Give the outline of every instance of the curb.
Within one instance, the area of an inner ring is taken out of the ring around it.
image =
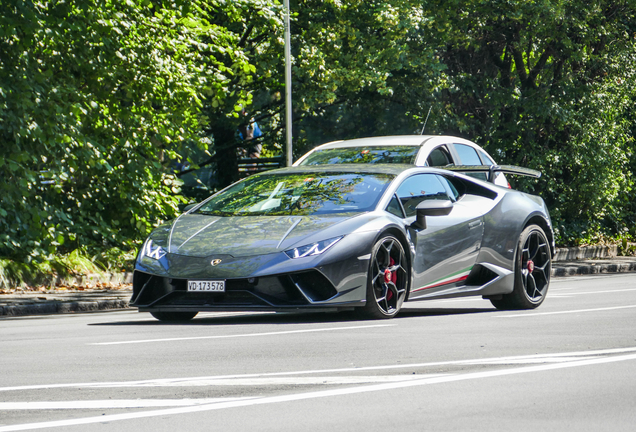
[[[583,275],[604,274],[636,272],[636,261],[632,260],[625,260],[620,262],[614,261],[607,263],[599,263],[598,261],[588,264],[583,265],[576,263],[570,262],[562,264],[553,265],[551,273],[551,277],[562,277]]]
[[[130,309],[127,300],[119,299],[113,300],[84,301],[70,302],[66,302],[56,301],[26,304],[10,305],[0,306],[0,317],[10,317],[53,314],[60,314],[81,313],[112,310],[123,310]]]
[[[622,246],[614,244],[614,245],[582,246],[578,247],[556,248],[554,256],[552,260],[555,262],[571,261],[589,259],[603,259],[626,258],[618,255],[622,250]],[[632,247],[636,245],[635,243],[628,243],[627,246]]]

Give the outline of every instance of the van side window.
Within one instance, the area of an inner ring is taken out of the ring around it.
[[[462,165],[484,165],[481,160],[477,152],[474,148],[463,144],[454,144],[455,150],[459,156]],[[487,174],[483,173],[466,173],[466,175],[482,180],[487,181]]]
[[[495,163],[485,152],[481,151],[479,151],[479,155],[484,165],[494,165]]]
[[[449,151],[443,146],[439,146],[431,151],[426,161],[427,166],[436,167],[443,167],[453,163],[453,160],[451,156]]]

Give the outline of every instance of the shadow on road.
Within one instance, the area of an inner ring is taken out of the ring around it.
[[[141,313],[139,317],[146,317],[147,320],[122,321],[88,324],[94,326],[180,326],[217,325],[241,325],[270,324],[283,325],[287,324],[332,323],[354,322],[365,323],[382,323],[405,319],[483,313],[498,312],[492,308],[442,308],[438,307],[430,308],[416,308],[410,307],[402,310],[393,320],[367,320],[359,318],[355,313],[349,311],[343,312],[322,313],[300,312],[285,312],[281,313],[267,312],[213,313],[209,312],[202,312],[191,321],[179,322],[170,322],[158,321],[149,314]]]

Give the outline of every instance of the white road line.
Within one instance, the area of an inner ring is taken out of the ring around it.
[[[252,387],[256,386],[331,385],[369,384],[399,382],[447,375],[445,374],[419,374],[397,375],[343,376],[288,377],[234,378],[187,379],[167,382],[146,382],[133,385],[112,385],[92,386],[92,388],[139,387],[178,387],[227,386],[237,386]],[[133,400],[75,401],[11,402],[0,402],[0,410],[43,409],[101,409],[158,407],[181,406],[189,406],[197,404],[214,403],[248,398],[215,398],[213,399],[201,399],[157,400],[153,399],[145,400],[137,399]]]
[[[634,308],[636,308],[636,305],[629,305],[625,306],[621,306],[589,309],[573,310],[552,312],[532,313],[523,313],[508,315],[493,315],[493,317],[498,318],[509,318],[530,317],[552,315],[566,314],[581,313],[616,310]]]
[[[625,278],[633,278],[633,273],[628,272],[626,273],[608,273],[594,274],[582,275],[563,277],[554,277],[550,279],[550,284],[564,284],[569,283],[573,281],[577,281],[582,280],[589,281],[601,279],[610,279],[614,278],[618,279]]]
[[[294,385],[332,385],[395,382],[416,379],[420,379],[424,377],[440,376],[443,374],[412,374],[410,375],[392,375],[382,376],[378,375],[364,376],[326,376],[304,377],[293,376],[281,377],[225,378],[195,379],[187,379],[175,381],[151,382],[147,382],[135,385],[127,385],[124,387],[190,387],[213,386],[264,386],[283,385],[287,386]],[[99,388],[120,387],[122,386],[110,386],[106,385]]]
[[[601,294],[612,293],[627,292],[636,291],[636,287],[631,289],[621,289],[611,290],[597,291],[581,292],[579,291],[575,292],[571,292],[564,294],[560,294],[560,290],[555,293],[548,294],[550,298],[557,296],[565,295],[570,296],[574,296],[592,294]]]
[[[140,408],[163,407],[177,407],[199,405],[249,399],[252,397],[235,398],[215,398],[193,399],[148,399],[144,400],[140,399],[130,400],[88,400],[66,401],[23,402],[0,402],[0,410],[44,410],[61,409],[65,410],[72,409],[121,409]]]
[[[232,408],[271,404],[340,396],[398,389],[428,385],[521,374],[595,365],[625,361],[636,360],[636,354],[590,359],[565,363],[549,364],[491,371],[470,373],[422,379],[404,382],[380,384],[294,394],[275,396],[186,407],[112,415],[104,415],[93,417],[5,426],[0,428],[0,432],[8,432],[32,429],[41,429],[118,421],[161,416],[201,412]]]
[[[385,370],[413,369],[437,366],[488,364],[504,364],[535,363],[539,362],[548,363],[555,362],[562,358],[570,360],[574,357],[587,359],[591,356],[636,353],[636,346],[626,348],[619,348],[570,352],[526,355],[462,360],[392,365],[388,365],[311,370],[264,373],[193,377],[156,379],[148,380],[112,382],[103,382],[56,384],[48,384],[25,386],[4,387],[0,388],[0,392],[9,391],[38,390],[60,388],[101,388],[155,386],[171,386],[189,382],[217,380],[294,376],[316,374],[361,372]]]
[[[279,335],[332,331],[364,329],[395,326],[398,324],[378,324],[376,325],[354,326],[312,329],[296,330],[275,332],[255,333],[247,334],[225,335],[204,336],[194,337],[170,338],[156,339],[138,340],[126,341],[108,342],[90,343],[87,345],[117,345],[128,344],[151,343],[160,342],[183,341],[195,340],[214,339],[239,338],[242,337],[253,337]]]
[[[563,293],[560,291],[568,291],[568,289],[557,290],[550,292],[549,297],[550,299],[554,299],[558,298],[560,299],[565,298],[569,298],[577,296],[592,294],[592,295],[597,294],[618,293],[636,291],[636,288],[632,289],[623,289],[611,290],[599,291],[579,292],[581,291]]]

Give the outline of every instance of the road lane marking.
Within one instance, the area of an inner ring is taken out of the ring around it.
[[[529,317],[564,314],[582,313],[603,311],[618,310],[623,309],[636,308],[636,305],[628,305],[626,306],[621,306],[600,308],[586,309],[575,310],[561,311],[552,312],[528,313],[521,313],[509,315],[492,315],[496,318],[508,318]]]
[[[332,331],[364,329],[386,327],[395,326],[398,324],[375,324],[377,325],[354,326],[327,328],[295,330],[275,332],[253,333],[247,334],[225,335],[204,336],[194,337],[168,338],[156,339],[136,340],[126,341],[106,342],[90,343],[87,345],[113,345],[132,344],[179,341],[201,340],[210,339],[224,339],[231,338],[252,337],[280,335],[307,333]]]
[[[633,272],[625,272],[623,273],[602,273],[561,277],[554,277],[550,279],[550,284],[567,284],[573,281],[577,281],[581,280],[588,281],[595,281],[599,279],[628,279],[633,278],[634,275]]]
[[[0,388],[0,392],[7,391],[42,390],[60,388],[102,388],[162,386],[174,386],[184,383],[200,381],[259,378],[278,377],[317,374],[363,372],[386,370],[413,369],[429,367],[460,365],[507,364],[534,364],[539,362],[548,363],[557,362],[565,357],[569,362],[572,358],[583,359],[588,359],[594,356],[632,353],[636,353],[636,347],[628,347],[626,348],[618,348],[558,353],[537,354],[461,360],[406,364],[340,368],[313,370],[278,372],[228,375],[158,379],[131,381],[52,384],[6,387]]]
[[[410,374],[412,375],[333,376],[299,377],[247,378],[207,379],[185,380],[176,382],[156,383],[151,382],[125,387],[171,387],[232,386],[247,386],[252,387],[259,386],[324,385],[339,385],[384,383],[399,382],[426,378],[443,376],[447,374]],[[235,400],[249,399],[254,397],[238,397],[234,398],[186,399],[168,399],[100,400],[58,401],[16,402],[0,402],[0,411],[17,410],[77,409],[108,409],[186,406],[223,402]],[[95,386],[91,388],[108,388],[121,386]]]
[[[552,293],[550,294],[550,298],[563,295],[572,296],[584,295],[589,294],[601,294],[614,293],[627,292],[636,291],[636,287],[631,289],[624,289],[608,290],[600,291],[578,292],[571,292],[563,294],[560,294],[560,291],[565,291],[563,290],[557,290],[557,293]]]
[[[572,292],[562,293],[562,291],[567,291],[567,289],[555,290],[556,292],[552,291],[549,296],[550,299],[560,298],[559,299],[591,294],[603,294],[614,293],[629,292],[636,291],[636,287],[632,289],[621,289],[600,291],[576,292]]]
[[[122,409],[141,408],[164,407],[175,407],[217,403],[231,401],[249,399],[253,397],[239,397],[235,398],[215,398],[193,399],[162,399],[106,400],[88,400],[66,401],[15,402],[0,402],[0,410],[53,410],[84,409]]]
[[[416,379],[420,379],[424,377],[440,376],[444,374],[412,374],[410,375],[394,375],[346,376],[326,376],[304,377],[293,376],[281,377],[257,377],[247,378],[241,377],[198,379],[186,379],[177,381],[161,382],[147,382],[134,385],[127,385],[124,387],[187,387],[210,386],[244,386],[317,385],[333,385],[394,382]],[[105,385],[98,388],[121,387],[120,385],[111,386]]]
[[[428,378],[392,383],[387,383],[311,392],[256,398],[246,400],[232,401],[176,408],[110,415],[35,423],[12,425],[0,427],[0,432],[9,432],[33,429],[41,429],[82,425],[154,417],[211,411],[225,409],[307,400],[400,389],[428,385],[522,374],[596,365],[626,361],[636,360],[636,353],[618,356],[589,359],[565,363],[556,363],[521,367],[509,369],[460,374]]]

